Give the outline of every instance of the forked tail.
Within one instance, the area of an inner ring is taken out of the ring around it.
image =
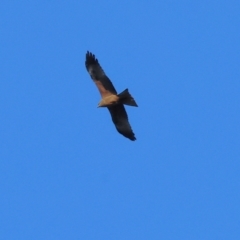
[[[128,89],[125,89],[124,91],[119,94],[118,95],[119,99],[120,97],[120,101],[121,103],[126,105],[138,107],[138,106],[134,99],[128,91]]]

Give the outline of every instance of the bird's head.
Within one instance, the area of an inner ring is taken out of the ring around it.
[[[98,105],[98,107],[108,107],[114,105],[118,103],[118,97],[115,95],[111,95],[102,99],[101,100]]]
[[[108,101],[106,102],[105,100],[101,100],[98,104],[97,108],[98,106],[98,108],[101,107],[109,107],[109,106],[117,104],[117,102],[115,101]]]
[[[98,104],[97,108],[98,106],[98,108],[101,107],[106,107],[106,104],[104,100],[101,100]]]

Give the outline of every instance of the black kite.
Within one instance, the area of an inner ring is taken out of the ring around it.
[[[107,107],[111,115],[113,123],[114,123],[116,128],[119,133],[133,141],[136,140],[135,136],[128,121],[128,117],[125,108],[123,104],[138,107],[134,99],[130,94],[126,88],[122,93],[118,94],[109,78],[106,75],[100,65],[97,58],[95,58],[95,55],[90,52],[86,52],[86,60],[85,62],[86,68],[97,87],[100,93],[102,98],[97,107]]]

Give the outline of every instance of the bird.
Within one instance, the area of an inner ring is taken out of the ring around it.
[[[85,64],[87,70],[91,78],[96,85],[99,91],[102,98],[98,104],[98,107],[106,107],[109,111],[113,122],[115,126],[117,131],[125,137],[131,140],[131,141],[135,141],[136,139],[135,135],[132,129],[128,120],[128,116],[126,111],[124,105],[135,106],[133,107],[138,107],[136,102],[129,92],[128,88],[119,94],[118,94],[111,81],[105,73],[94,54],[88,51],[87,51],[86,55]]]

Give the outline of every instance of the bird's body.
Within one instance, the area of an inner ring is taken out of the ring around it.
[[[136,140],[135,136],[128,121],[128,117],[124,105],[137,106],[135,101],[126,88],[122,93],[118,94],[109,78],[106,75],[95,57],[91,52],[87,52],[86,56],[86,60],[85,62],[86,68],[97,87],[102,97],[101,101],[99,102],[98,107],[107,107],[111,115],[113,123],[115,124],[117,131],[126,137],[133,141]]]

